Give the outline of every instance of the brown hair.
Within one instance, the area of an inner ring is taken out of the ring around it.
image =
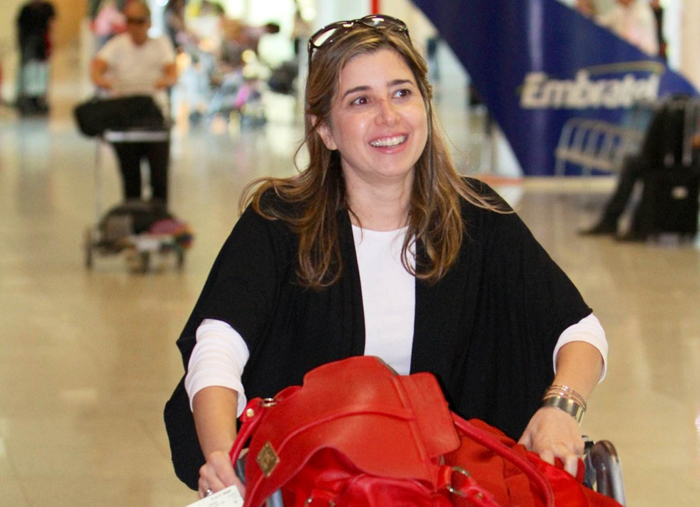
[[[428,135],[426,146],[416,165],[408,219],[408,228],[402,251],[402,261],[406,269],[418,278],[433,283],[441,279],[457,260],[465,232],[461,212],[460,197],[481,208],[497,209],[474,190],[455,169],[432,109],[432,88],[428,82],[426,62],[414,48],[406,34],[383,28],[379,29],[356,24],[345,33],[316,50],[306,86],[305,139],[296,154],[307,144],[310,157],[309,165],[297,175],[287,178],[259,178],[245,187],[240,203],[241,211],[249,202],[257,213],[270,220],[284,220],[299,237],[299,243],[297,275],[301,284],[317,290],[332,285],[340,278],[343,267],[339,239],[338,211],[351,211],[347,203],[339,153],[326,148],[317,130],[320,124],[329,123],[331,107],[337,92],[339,76],[345,65],[356,56],[386,49],[396,51],[412,71],[427,109]],[[412,269],[408,260],[409,248],[414,241],[424,244],[428,260]],[[267,206],[261,196],[271,188],[282,201],[294,206],[283,208]]]

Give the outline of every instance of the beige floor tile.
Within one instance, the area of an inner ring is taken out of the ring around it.
[[[27,500],[18,481],[11,479],[3,478],[0,474],[0,507],[28,507],[31,505]]]
[[[15,478],[15,474],[11,464],[9,458],[7,450],[6,441],[4,435],[0,432],[0,480],[7,479],[7,480]]]
[[[68,478],[38,475],[23,478],[21,482],[27,493],[28,503],[19,505],[63,507],[126,506],[161,507],[169,506],[183,507],[197,500],[197,494],[178,482],[176,478],[162,479],[152,479],[145,475],[140,477],[136,476],[127,479],[97,476],[86,473]]]
[[[89,408],[81,411],[76,410],[72,416],[17,418],[11,418],[5,439],[8,453],[17,476],[23,478],[32,475],[62,477],[68,480],[72,477],[88,474],[126,479],[142,476],[164,479],[172,476],[168,459],[163,456],[138,420],[134,418],[95,416]]]

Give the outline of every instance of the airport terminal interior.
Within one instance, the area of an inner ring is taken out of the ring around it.
[[[79,134],[72,109],[95,92],[87,76],[95,44],[86,19],[87,1],[56,1],[58,42],[50,61],[49,113],[45,115],[20,115],[13,105],[16,70],[14,20],[23,2],[11,0],[1,8],[8,19],[0,26],[3,102],[0,109],[0,506],[187,506],[198,498],[173,475],[162,409],[184,370],[176,341],[196,301],[216,256],[238,217],[238,200],[245,185],[256,177],[293,175],[293,156],[303,136],[303,111],[299,92],[279,93],[263,87],[257,109],[247,115],[212,105],[216,92],[204,93],[191,51],[178,56],[180,79],[171,92],[170,211],[189,225],[194,237],[180,267],[177,256],[152,254],[144,274],[143,257],[123,252],[109,255],[86,248],[86,241],[105,211],[121,201],[121,182],[114,153],[105,142]],[[619,242],[609,236],[587,237],[576,232],[594,223],[615,184],[616,176],[521,177],[498,129],[489,129],[486,109],[469,96],[465,74],[448,47],[440,46],[436,58],[441,70],[435,81],[436,109],[460,172],[486,180],[513,206],[542,245],[571,278],[604,326],[609,344],[608,375],[592,394],[582,430],[594,440],[612,440],[621,458],[629,506],[642,507],[699,505],[700,485],[700,238],[682,242],[671,236],[648,242]],[[272,11],[283,30],[263,45],[278,63],[293,57],[290,36],[295,2],[278,0],[274,9],[253,1],[228,3],[233,16],[246,15],[252,23],[263,24]],[[309,22],[315,29],[328,19],[345,19],[368,13],[370,6],[350,7],[322,0],[301,3],[316,19]],[[420,15],[404,5],[386,13],[418,20]],[[79,22],[66,29],[74,8],[80,4]],[[428,32],[424,20],[414,33]],[[153,2],[154,14],[165,2]]]

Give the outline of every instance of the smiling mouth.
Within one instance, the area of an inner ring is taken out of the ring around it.
[[[397,136],[375,140],[370,142],[369,144],[374,147],[384,147],[389,148],[398,146],[406,142],[408,135],[400,135]]]

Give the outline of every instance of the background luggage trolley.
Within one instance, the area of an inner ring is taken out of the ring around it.
[[[149,271],[153,256],[174,257],[176,269],[180,270],[184,267],[186,251],[193,237],[187,225],[169,214],[165,204],[157,200],[128,200],[112,208],[103,216],[102,196],[103,192],[102,164],[101,149],[104,143],[142,143],[167,142],[170,138],[169,126],[161,129],[132,129],[121,131],[106,130],[98,139],[95,162],[95,208],[96,224],[88,227],[85,232],[84,252],[86,269],[92,269],[96,256],[126,254],[134,271],[144,273]],[[146,172],[142,171],[142,180]]]

